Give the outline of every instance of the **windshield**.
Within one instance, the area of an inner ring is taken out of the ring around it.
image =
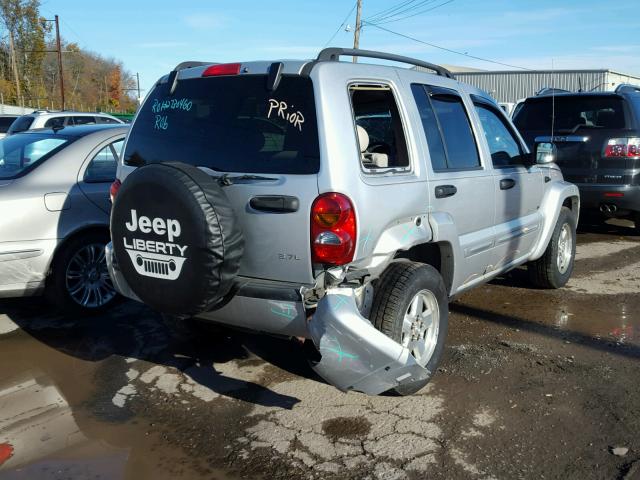
[[[622,98],[614,96],[555,96],[545,96],[526,100],[523,107],[515,115],[514,122],[518,129],[522,131],[534,130],[547,131],[551,132],[552,124],[552,117],[554,117],[553,126],[555,132],[564,133],[574,132],[582,128],[620,129],[625,127],[625,118]]]
[[[63,148],[71,140],[51,134],[21,134],[19,135],[13,135],[0,140],[0,179],[11,179],[22,175]]]
[[[243,75],[179,80],[173,95],[168,94],[168,84],[161,84],[151,93],[138,115],[126,144],[124,163],[137,166],[150,163],[176,161],[224,172],[294,174],[310,174],[319,172],[319,149],[313,87],[310,79],[298,76],[284,76],[275,92],[267,89],[267,77],[260,75]]]

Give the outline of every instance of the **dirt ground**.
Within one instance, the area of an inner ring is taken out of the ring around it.
[[[528,288],[525,271],[519,270],[464,295],[452,304],[447,350],[438,373],[425,389],[413,397],[377,396],[340,392],[317,378],[307,366],[301,349],[291,341],[197,326],[191,335],[176,336],[160,322],[156,314],[133,302],[124,303],[109,315],[93,318],[65,319],[52,314],[44,303],[36,299],[0,301],[0,479],[126,478],[183,479],[287,478],[394,479],[495,478],[640,479],[640,240],[624,225],[588,229],[580,233],[575,273],[568,287],[554,292]]]

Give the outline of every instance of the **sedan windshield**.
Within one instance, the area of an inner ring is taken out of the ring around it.
[[[22,175],[63,148],[66,144],[70,142],[70,139],[58,136],[54,134],[16,134],[0,140],[0,179],[11,179]]]

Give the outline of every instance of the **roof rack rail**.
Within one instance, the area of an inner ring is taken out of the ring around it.
[[[626,93],[640,92],[640,85],[627,84],[625,83],[617,86],[615,90],[615,93],[619,93],[628,92]]]
[[[217,62],[211,62],[191,61],[185,61],[180,63],[172,70],[177,71],[179,71],[185,69],[201,66],[210,65],[215,65],[219,63]]]
[[[443,67],[424,61],[399,55],[375,51],[345,48],[333,48],[324,48],[318,55],[316,61],[339,61],[339,56],[354,56],[359,57],[374,58],[393,61],[423,67],[433,71],[440,75],[448,78],[455,79],[454,75],[450,71]]]

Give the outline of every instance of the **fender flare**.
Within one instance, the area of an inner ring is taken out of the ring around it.
[[[550,241],[562,207],[566,199],[573,198],[577,200],[574,204],[576,208],[571,210],[574,212],[577,221],[579,216],[580,204],[580,194],[577,186],[565,181],[560,182],[554,182],[550,185],[540,206],[543,222],[537,245],[533,250],[529,257],[528,261],[533,261],[539,259],[544,253]]]

